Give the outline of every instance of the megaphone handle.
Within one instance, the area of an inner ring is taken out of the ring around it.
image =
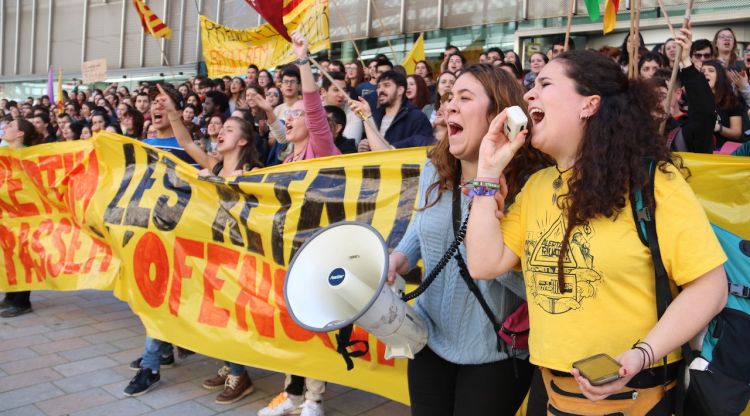
[[[353,329],[353,323],[339,329],[339,333],[335,336],[337,343],[337,352],[342,355],[347,367],[347,371],[353,370],[354,364],[352,359],[366,355],[369,351],[369,343],[365,340],[359,340],[351,341],[351,336]],[[362,350],[349,351],[349,348],[359,344],[364,345],[364,349]]]

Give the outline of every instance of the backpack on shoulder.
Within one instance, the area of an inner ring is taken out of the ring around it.
[[[728,258],[724,266],[728,280],[728,300],[723,310],[711,320],[703,335],[703,339],[693,344],[699,350],[694,350],[687,344],[682,347],[685,364],[689,364],[684,380],[678,379],[677,414],[689,416],[707,415],[724,416],[736,416],[744,411],[750,400],[750,242],[718,226],[710,224]],[[648,246],[652,255],[655,271],[657,315],[661,317],[672,299],[667,274],[661,259],[654,216],[644,204],[642,190],[636,189],[632,191],[631,202],[639,236],[644,244]],[[649,164],[650,183],[646,190],[653,200],[653,188],[656,164],[651,160]]]

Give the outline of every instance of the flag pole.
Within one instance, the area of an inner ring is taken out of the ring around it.
[[[363,123],[367,124],[376,135],[379,139],[386,143],[389,143],[383,136],[375,125],[371,117],[364,118],[362,114],[358,113],[357,112],[357,116],[362,119]],[[336,85],[335,81],[330,75],[312,56],[308,54],[308,58],[312,64],[316,66],[322,75],[326,77],[331,83],[332,85]],[[348,101],[354,101],[349,98],[348,97]]]
[[[574,11],[576,4],[576,0],[570,0],[570,5],[567,16],[567,23],[565,35],[564,46],[564,51],[569,51],[569,42],[571,34],[572,22]]]
[[[675,39],[676,35],[668,13],[664,5],[663,0],[658,0],[658,3],[661,11],[665,18],[667,25],[672,36]]]
[[[381,27],[384,28],[385,26],[380,16],[375,0],[371,2],[373,12]],[[397,61],[395,51],[391,42],[388,36],[385,36],[389,47],[393,57],[394,62],[396,62]]]
[[[666,118],[660,125],[659,133],[663,136],[665,134],[666,122],[671,113],[671,104],[676,84],[677,74],[679,70],[679,63],[682,58],[683,47],[678,43],[676,50],[676,56],[668,88],[667,97],[665,107]],[[683,28],[687,28],[690,24],[691,16],[694,0],[689,0],[685,13],[683,23]]]
[[[641,0],[632,0],[636,3],[635,18],[635,25],[634,29],[635,33],[635,42],[633,59],[634,79],[639,76],[638,71],[638,63],[640,59],[639,55],[640,53],[640,26],[641,4]]]
[[[640,16],[640,0],[631,0],[630,21],[630,29],[628,47],[629,60],[628,63],[628,79],[632,80],[637,78],[638,56],[640,49],[639,22]]]
[[[349,27],[348,23],[339,10],[339,6],[337,0],[332,0],[335,6],[337,15],[342,22],[346,28],[347,32],[349,36],[349,40],[352,44],[357,54],[357,58],[360,62],[363,67],[366,67],[364,62],[362,59],[361,53],[354,39],[354,37]]]

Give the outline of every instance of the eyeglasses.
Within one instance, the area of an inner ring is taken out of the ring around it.
[[[283,85],[288,85],[292,86],[293,85],[297,85],[298,81],[294,79],[290,79],[292,80],[282,80],[281,83]]]
[[[289,110],[285,111],[285,119],[288,120],[298,118],[304,115],[304,110],[296,109],[291,109],[293,110]]]
[[[713,55],[710,53],[699,53],[695,52],[697,53],[693,53],[693,55],[695,58],[704,59],[708,59],[712,58]]]
[[[279,93],[273,92],[268,92],[264,95],[267,97],[278,97],[280,96]]]
[[[723,40],[734,40],[734,36],[733,36],[730,34],[723,34],[718,36],[718,39]]]

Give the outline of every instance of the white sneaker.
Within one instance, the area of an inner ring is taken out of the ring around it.
[[[303,396],[291,395],[285,392],[282,392],[272,399],[270,403],[264,408],[258,411],[257,416],[274,416],[297,415],[301,413],[302,409],[301,405],[303,400]]]
[[[321,403],[310,400],[305,400],[302,406],[301,416],[325,416],[324,409]]]

